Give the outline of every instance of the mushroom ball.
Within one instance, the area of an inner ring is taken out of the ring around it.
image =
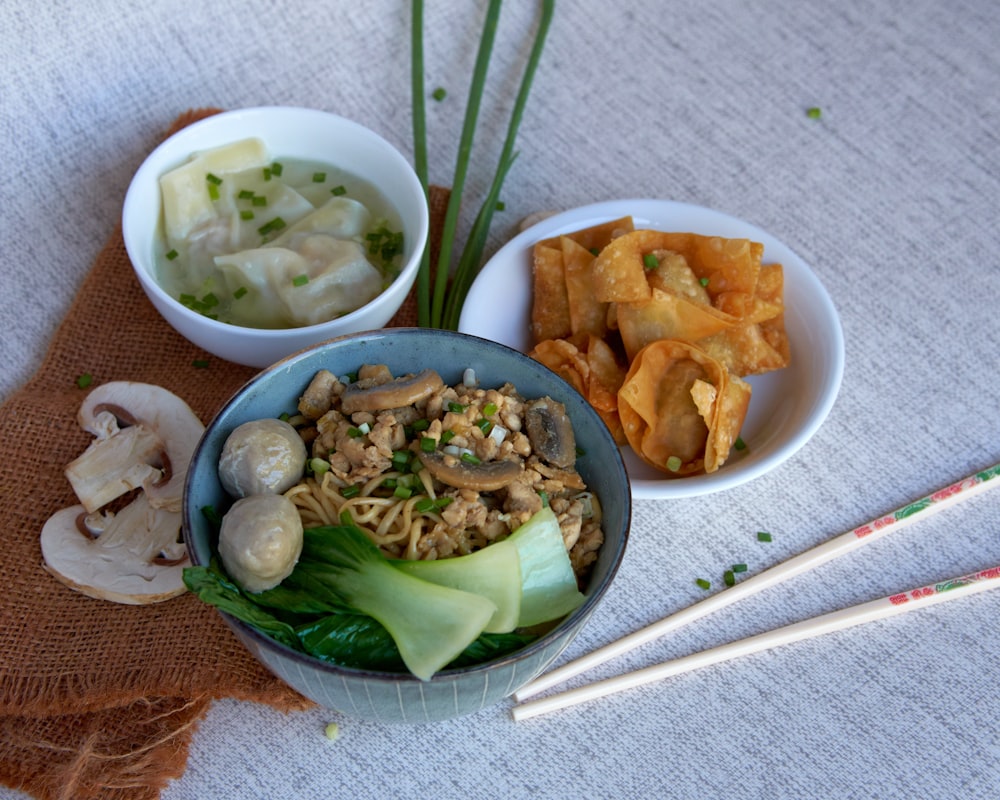
[[[291,573],[297,563],[303,544],[303,526],[298,512],[291,500],[279,494],[260,494],[246,497],[236,501],[223,518],[219,538],[219,556],[229,576],[246,591],[258,593],[275,587]]]
[[[262,419],[243,423],[230,434],[224,445],[219,464],[219,477],[225,490],[237,498],[263,493],[280,494],[300,481],[304,473],[307,454],[305,444],[292,425],[280,419]]]

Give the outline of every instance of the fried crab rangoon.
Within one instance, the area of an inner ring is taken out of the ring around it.
[[[762,263],[764,246],[750,240],[634,228],[632,219],[627,217],[537,243],[533,255],[532,357],[554,370],[581,392],[602,417],[620,444],[628,443],[642,460],[671,477],[714,472],[725,462],[740,433],[750,397],[750,385],[741,378],[782,368],[790,364],[790,348],[784,324],[784,281],[782,265]]]

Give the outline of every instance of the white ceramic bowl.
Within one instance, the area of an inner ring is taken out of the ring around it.
[[[753,387],[751,401],[741,434],[748,449],[733,453],[725,464],[715,473],[671,479],[642,462],[626,447],[624,455],[635,499],[660,499],[696,496],[732,488],[772,470],[796,453],[815,433],[826,418],[838,394],[844,367],[844,340],[835,306],[815,274],[798,255],[776,238],[749,223],[717,211],[681,203],[655,199],[625,199],[592,204],[551,216],[514,237],[484,266],[467,295],[458,330],[499,342],[527,353],[531,347],[529,323],[532,298],[531,255],[535,242],[631,214],[636,227],[752,239],[765,245],[764,262],[780,262],[784,268],[785,323],[793,356],[789,367],[747,379]]]
[[[167,139],[150,154],[133,177],[124,202],[122,226],[126,249],[143,290],[168,323],[194,344],[226,360],[261,368],[315,343],[346,334],[380,328],[390,320],[402,304],[415,280],[429,228],[426,198],[416,174],[406,159],[382,137],[353,121],[320,110],[290,107],[258,107],[219,113],[192,124]],[[155,275],[154,245],[160,224],[162,203],[159,185],[160,176],[187,160],[193,153],[250,137],[260,137],[275,157],[307,159],[334,164],[375,186],[397,210],[403,225],[404,253],[400,274],[379,296],[355,311],[320,324],[288,329],[257,329],[228,324],[211,319],[187,308],[162,288]]]

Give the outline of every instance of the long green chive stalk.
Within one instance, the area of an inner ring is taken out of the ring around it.
[[[534,41],[511,116],[503,148],[490,190],[478,214],[458,264],[442,326],[449,329],[457,329],[464,299],[479,268],[493,216],[505,178],[517,154],[513,151],[517,134],[554,12],[554,0],[543,0],[541,17]]]
[[[500,0],[490,0],[478,51],[467,103],[452,186],[443,226],[439,256],[434,279],[434,287],[431,305],[430,323],[432,327],[441,327],[446,289],[450,271],[451,255],[468,165],[490,57],[495,36],[501,4]]]
[[[414,163],[415,171],[424,191],[425,197],[429,199],[429,187],[426,136],[426,118],[424,92],[423,41],[423,0],[412,0],[411,45],[411,84],[414,145]],[[430,250],[429,245],[424,248],[416,282],[418,325],[426,328],[430,323]]]

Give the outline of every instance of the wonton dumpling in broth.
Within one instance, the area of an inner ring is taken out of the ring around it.
[[[232,292],[245,286],[249,291],[233,308],[234,322],[254,327],[298,327],[323,322],[360,307],[378,295],[382,288],[382,278],[377,269],[366,259],[363,246],[352,240],[340,239],[322,233],[301,235],[293,241],[296,249],[285,247],[262,247],[214,259]]]

